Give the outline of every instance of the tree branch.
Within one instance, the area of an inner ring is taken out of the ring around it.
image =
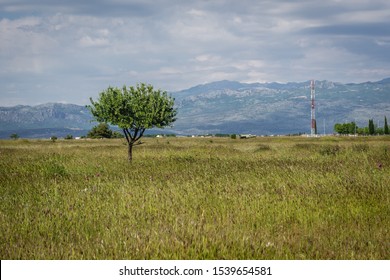
[[[128,133],[127,129],[124,128],[123,131],[125,135],[127,142],[130,143],[129,132]]]
[[[143,135],[145,131],[145,128],[141,128],[140,133],[141,134],[137,137],[136,137],[135,141],[138,141]]]

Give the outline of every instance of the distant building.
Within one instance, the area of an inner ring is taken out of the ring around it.
[[[239,137],[241,139],[247,139],[256,137],[256,135],[248,134],[240,134]]]

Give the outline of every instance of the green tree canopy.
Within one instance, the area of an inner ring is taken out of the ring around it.
[[[96,126],[95,126],[88,132],[87,137],[90,138],[112,138],[113,134],[113,131],[112,131],[107,123],[101,123]]]
[[[334,131],[335,131],[340,134],[355,134],[357,127],[355,122],[351,122],[349,123],[345,123],[339,124],[341,123],[336,123],[334,126]]]
[[[19,135],[15,133],[14,133],[10,135],[10,138],[15,140],[19,138]]]
[[[125,136],[128,144],[128,157],[130,162],[132,159],[132,149],[134,144],[142,137],[145,130],[155,127],[162,128],[169,126],[175,121],[177,112],[174,108],[174,99],[168,95],[166,91],[155,90],[152,85],[141,83],[134,87],[123,86],[123,88],[110,87],[104,91],[100,93],[99,98],[96,102],[91,98],[90,99],[92,105],[88,106],[92,114],[98,122],[108,123],[112,125],[116,125],[123,130]]]

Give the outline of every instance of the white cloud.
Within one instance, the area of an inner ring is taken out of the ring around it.
[[[375,40],[375,43],[380,46],[390,46],[390,38],[380,39],[382,38]]]
[[[195,9],[192,9],[186,13],[188,14],[195,17],[204,17],[206,16],[206,12],[199,10]]]
[[[85,36],[84,36],[79,40],[81,47],[97,47],[108,46],[109,44],[109,42],[107,38],[93,38],[87,35]]]
[[[224,79],[252,82],[261,81],[304,81],[314,76],[319,79],[332,79],[343,82],[381,79],[390,74],[390,36],[386,31],[389,26],[390,3],[384,0],[334,1],[256,1],[246,0],[238,2],[233,0],[209,1],[180,1],[176,0],[148,1],[101,0],[92,5],[77,1],[56,1],[36,0],[33,5],[27,0],[0,1],[0,105],[16,93],[25,94],[25,103],[32,102],[32,98],[47,101],[65,100],[72,103],[81,103],[108,86],[136,83],[141,81],[153,83],[167,90],[178,90],[201,83]],[[38,92],[35,88],[38,84],[42,86]]]
[[[243,22],[241,18],[242,17],[236,16],[233,17],[233,22],[237,24],[241,24]]]
[[[201,62],[204,63],[220,63],[222,58],[220,56],[208,54],[203,54],[195,57],[195,61]]]

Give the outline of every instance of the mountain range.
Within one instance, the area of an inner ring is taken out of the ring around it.
[[[170,93],[174,98],[178,113],[177,119],[173,127],[162,130],[153,130],[149,133],[172,133],[183,135],[248,133],[260,135],[309,133],[311,121],[310,81],[303,82],[277,83],[243,83],[232,81],[219,81],[195,86],[185,90]],[[367,126],[369,119],[374,119],[376,124],[383,125],[384,116],[390,117],[390,77],[377,82],[353,83],[346,84],[329,81],[315,81],[316,97],[316,114],[318,133],[332,133],[334,124],[355,121],[359,127]],[[87,108],[79,105],[56,103],[50,103],[34,106],[28,106],[20,105],[12,107],[0,107],[0,138],[8,138],[13,132],[24,138],[47,138],[54,135],[60,137],[70,134],[77,136],[85,135],[96,124]]]

